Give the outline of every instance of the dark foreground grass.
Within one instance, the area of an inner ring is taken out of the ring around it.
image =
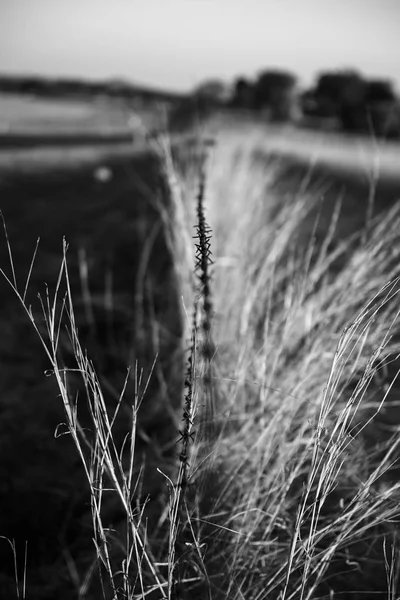
[[[399,592],[398,498],[399,418],[398,385],[400,217],[395,186],[383,191],[372,176],[368,182],[347,181],[263,156],[263,148],[246,137],[222,139],[210,158],[201,194],[213,232],[196,230],[206,254],[194,251],[195,198],[199,191],[199,155],[185,147],[172,156],[166,144],[158,152],[110,165],[114,177],[107,183],[94,180],[92,170],[3,179],[2,203],[21,299],[27,308],[32,303],[37,333],[11,288],[2,280],[1,412],[1,500],[0,535],[15,541],[21,593],[25,571],[27,598],[209,598],[230,600],[396,598]],[[15,565],[8,541],[0,544],[3,597],[15,597]],[[25,282],[38,234],[42,238],[25,296]],[[5,239],[1,266],[15,287]],[[201,266],[204,257],[214,259],[211,279]],[[197,259],[199,282],[194,287],[190,276]],[[41,292],[47,321],[41,316],[36,293]],[[70,243],[63,259],[62,236]],[[185,456],[175,441],[187,442]],[[190,363],[182,351],[185,344],[190,348]]]
[[[182,333],[181,308],[160,205],[166,211],[168,197],[156,157],[150,153],[108,165],[113,177],[107,182],[96,181],[94,167],[26,175],[10,174],[0,182],[1,207],[12,246],[14,266],[19,285],[24,286],[38,237],[40,242],[25,301],[39,309],[37,294],[53,296],[59,272],[63,236],[68,242],[69,274],[79,339],[95,364],[108,406],[114,406],[125,381],[128,366],[139,362],[144,386],[157,353],[158,357],[148,388],[149,401],[143,403],[137,437],[137,470],[145,459],[166,471],[171,457],[171,407],[179,405],[179,392],[183,376],[180,342]],[[0,278],[1,316],[0,369],[1,377],[1,502],[0,531],[2,536],[15,540],[19,569],[28,541],[27,566],[29,598],[70,598],[76,592],[74,578],[75,562],[80,575],[89,568],[94,556],[91,530],[90,499],[87,483],[71,440],[68,436],[54,437],[55,431],[65,419],[55,378],[50,373],[51,365],[9,286]],[[2,598],[14,592],[13,558],[5,539],[0,542],[1,582]],[[150,510],[166,494],[163,476],[153,470],[140,493],[144,498],[151,492]],[[114,431],[117,445],[122,446],[130,416],[129,403],[122,409]],[[64,365],[72,366],[74,360],[67,334],[62,331],[60,345]],[[69,383],[71,395],[82,393],[80,377],[72,374]],[[1,267],[11,276],[5,240],[3,235]],[[110,503],[108,525],[117,523],[120,516]],[[135,384],[133,376],[127,384],[127,398],[132,398]],[[89,417],[82,401],[80,418],[84,426]],[[39,329],[43,331],[45,324],[39,313]]]

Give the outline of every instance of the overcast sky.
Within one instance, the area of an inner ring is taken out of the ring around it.
[[[400,89],[400,0],[51,0],[0,0],[0,72],[99,78],[122,77],[132,81],[175,90],[188,90],[204,79],[214,77],[230,80],[237,75],[254,76],[260,69],[272,67],[289,68],[307,85],[318,70],[355,66],[365,74],[392,78]]]

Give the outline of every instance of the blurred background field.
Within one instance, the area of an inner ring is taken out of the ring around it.
[[[83,133],[87,131],[101,131],[102,129],[111,131],[125,130],[129,119],[128,107],[123,105],[113,105],[105,100],[96,102],[92,99],[82,100],[44,99],[39,97],[14,94],[7,95],[3,93],[0,97],[0,110],[1,118],[0,125],[2,133],[13,133],[24,132],[39,133],[64,131],[66,133]]]

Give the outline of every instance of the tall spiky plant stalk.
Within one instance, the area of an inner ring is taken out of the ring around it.
[[[169,578],[171,599],[180,599],[180,587],[185,584],[184,574],[183,555],[188,546],[194,549],[204,569],[200,543],[195,534],[190,522],[190,511],[188,507],[187,491],[190,478],[190,469],[191,445],[199,435],[193,428],[200,404],[205,409],[205,424],[212,416],[213,396],[211,366],[214,349],[211,332],[212,312],[211,278],[210,269],[212,264],[211,255],[211,230],[206,221],[204,204],[206,184],[206,155],[203,151],[200,158],[199,185],[196,201],[197,219],[195,242],[196,253],[195,264],[195,293],[188,360],[185,378],[185,390],[182,417],[183,426],[179,432],[180,436],[179,469],[176,483],[173,488],[170,516],[171,523],[170,542],[170,569]]]
[[[202,383],[203,405],[205,412],[202,433],[202,438],[209,438],[213,426],[214,404],[214,395],[212,371],[212,362],[215,352],[215,346],[213,341],[211,328],[212,324],[213,306],[211,288],[211,267],[213,263],[211,248],[211,230],[205,218],[205,208],[206,164],[206,155],[203,153],[200,169],[199,189],[197,199],[197,207],[196,246],[196,263],[195,270],[199,283],[200,298],[202,299],[202,309],[200,317],[200,348],[199,357],[202,362]]]

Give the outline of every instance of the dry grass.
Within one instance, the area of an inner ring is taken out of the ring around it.
[[[170,499],[151,532],[147,527],[147,503],[140,500],[143,472],[135,467],[136,424],[147,391],[137,366],[134,375],[137,384],[123,446],[114,443],[113,430],[125,390],[110,413],[92,363],[79,343],[65,251],[55,295],[42,300],[45,332],[27,305],[26,312],[41,339],[58,384],[66,416],[66,429],[74,440],[90,488],[93,536],[98,558],[82,579],[77,575],[78,598],[89,598],[90,580],[98,569],[105,598],[202,598],[234,600],[294,599],[397,598],[399,592],[398,525],[400,489],[398,475],[400,408],[396,394],[399,366],[400,208],[395,206],[343,240],[340,197],[327,223],[305,178],[296,195],[285,202],[274,191],[275,166],[258,160],[259,139],[222,137],[211,153],[197,204],[205,203],[198,216],[200,247],[196,258],[193,245],[194,199],[198,185],[198,167],[204,153],[193,152],[189,161],[187,148],[173,156],[166,141],[159,146],[173,202],[171,213],[162,214],[181,287],[191,343],[183,407],[182,448],[169,472],[163,472]],[[88,410],[91,427],[82,427],[75,399],[68,392],[68,378],[74,368],[82,376]],[[59,357],[62,324],[66,325],[77,365],[67,368]],[[108,509],[107,495],[126,515],[118,530],[109,530],[104,515]],[[213,233],[211,244],[214,262],[211,276],[208,270],[209,232],[200,226],[205,212]],[[26,292],[18,289],[13,274],[8,279],[23,305]],[[201,286],[191,280],[197,260]]]
[[[301,230],[315,211],[315,199],[302,192],[296,200],[279,207],[268,194],[270,173],[253,161],[251,148],[242,148],[240,158],[231,147],[231,159],[215,157],[215,179],[209,186],[217,192],[209,203],[216,208],[211,221],[218,244],[215,278],[217,309],[220,313],[217,331],[220,402],[216,418],[223,427],[214,449],[227,482],[217,496],[208,519],[224,511],[225,525],[234,531],[227,554],[227,598],[296,598],[337,597],[358,590],[361,598],[374,591],[384,593],[386,582],[384,547],[396,543],[396,529],[393,522],[398,516],[398,487],[394,463],[398,457],[397,423],[393,421],[392,434],[379,435],[381,410],[395,417],[397,400],[393,390],[397,376],[397,367],[378,381],[384,363],[394,361],[398,354],[399,226],[399,206],[375,221],[365,243],[349,253],[350,243],[333,244],[340,205],[323,237],[318,219],[308,243]],[[341,254],[344,265],[340,271],[331,268]],[[229,203],[229,208],[221,208],[219,202]],[[363,232],[354,232],[363,240]]]

